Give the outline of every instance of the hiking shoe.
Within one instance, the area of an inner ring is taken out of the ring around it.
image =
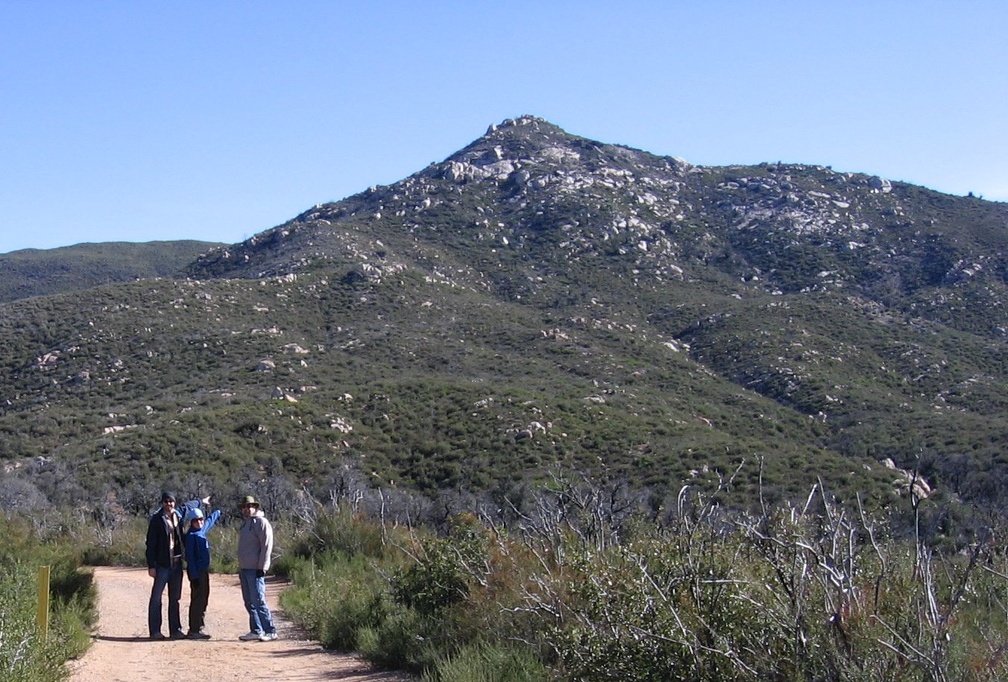
[[[272,641],[278,639],[278,634],[275,632],[264,632],[257,638],[261,641]]]
[[[238,640],[245,641],[252,641],[261,639],[262,633],[251,631],[244,635],[239,636]]]
[[[191,631],[188,635],[188,639],[196,639],[203,640],[210,639],[210,635],[201,631]]]

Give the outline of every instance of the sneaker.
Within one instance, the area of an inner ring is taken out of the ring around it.
[[[252,641],[261,639],[262,633],[251,631],[244,635],[239,636],[238,640],[245,641]]]
[[[277,632],[264,632],[257,638],[261,641],[273,641],[279,638]]]
[[[210,635],[201,631],[190,631],[188,635],[188,639],[198,639],[203,640],[210,639]]]
[[[164,634],[160,632],[156,632],[151,634],[150,634],[149,638],[152,640],[158,641],[166,639],[166,638]]]
[[[171,633],[170,638],[171,639],[182,639],[186,637],[185,633],[184,633],[180,630],[176,630]]]

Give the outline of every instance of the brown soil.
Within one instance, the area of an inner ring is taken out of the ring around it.
[[[143,568],[98,567],[94,571],[98,592],[99,619],[92,646],[82,658],[69,664],[71,682],[177,682],[181,680],[204,680],[208,682],[246,682],[253,680],[304,682],[335,680],[354,682],[389,682],[410,679],[400,675],[376,671],[358,657],[324,651],[318,643],[304,638],[278,608],[277,599],[283,585],[267,580],[267,600],[273,611],[280,638],[271,642],[242,642],[237,637],[248,632],[248,616],[243,604],[237,575],[213,575],[205,628],[212,638],[208,640],[176,640],[152,641],[148,638],[146,615],[152,581]],[[188,585],[186,581],[181,602],[183,628],[187,621]]]

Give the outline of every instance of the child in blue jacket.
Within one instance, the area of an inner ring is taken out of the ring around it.
[[[186,569],[190,584],[189,626],[188,637],[192,639],[209,639],[210,635],[204,632],[204,618],[209,598],[210,587],[209,572],[211,559],[210,554],[210,547],[206,534],[217,521],[220,515],[220,510],[213,511],[207,519],[201,509],[197,506],[188,510],[189,527],[184,540],[187,565]]]

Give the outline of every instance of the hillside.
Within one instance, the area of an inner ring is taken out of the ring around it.
[[[779,164],[711,168],[577,137],[533,116],[496,125],[462,151],[403,180],[312,209],[241,244],[218,247],[192,260],[183,278],[126,282],[5,303],[0,324],[0,453],[8,463],[0,505],[115,493],[122,503],[142,509],[165,481],[181,489],[256,487],[282,497],[301,485],[321,491],[348,482],[435,493],[448,490],[502,498],[557,467],[648,494],[657,506],[687,482],[710,491],[739,468],[731,487],[737,501],[800,496],[819,480],[843,501],[858,495],[879,507],[895,503],[908,481],[882,462],[920,471],[943,498],[990,506],[1005,500],[1008,468],[999,446],[1007,434],[1006,292],[1008,206],[823,167]]]
[[[218,244],[206,242],[179,240],[166,242],[128,243],[124,242],[88,243],[53,249],[25,249],[0,255],[0,271],[4,275],[0,280],[0,303],[33,296],[49,295],[66,291],[81,290],[104,284],[132,281],[138,279],[179,277],[190,262],[198,256]]]

